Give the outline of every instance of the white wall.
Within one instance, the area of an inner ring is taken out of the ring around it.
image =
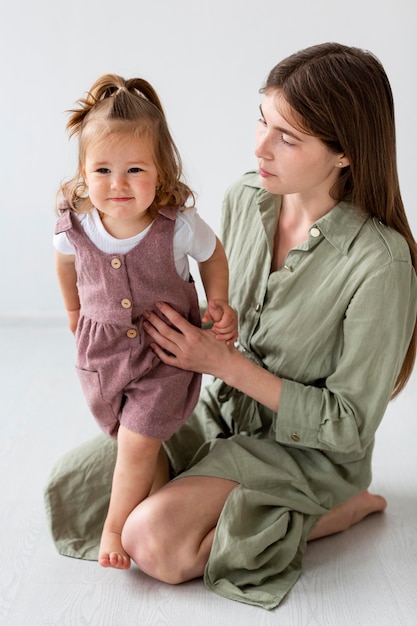
[[[51,238],[55,219],[53,207],[55,193],[60,181],[73,173],[74,152],[65,135],[66,112],[103,72],[116,72],[126,77],[143,76],[153,84],[161,96],[173,134],[184,159],[189,182],[199,195],[198,206],[203,217],[217,230],[223,193],[227,185],[242,173],[254,166],[253,138],[260,98],[258,91],[270,68],[283,57],[303,47],[330,40],[371,49],[382,61],[391,80],[396,101],[399,167],[403,194],[413,230],[417,234],[417,220],[414,189],[417,136],[415,119],[417,62],[417,44],[414,0],[398,0],[389,4],[370,0],[337,1],[333,0],[252,0],[53,0],[22,0],[15,2],[0,1],[0,57],[1,217],[0,242],[3,264],[0,297],[0,319],[62,315],[62,306],[54,272]]]

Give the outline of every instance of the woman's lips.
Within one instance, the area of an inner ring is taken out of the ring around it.
[[[263,169],[264,168],[259,168],[259,175],[264,178],[272,177],[274,175],[269,172]]]

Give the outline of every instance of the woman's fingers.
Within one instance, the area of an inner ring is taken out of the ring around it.
[[[187,368],[183,362],[186,357],[189,344],[193,345],[195,340],[193,338],[200,329],[196,327],[189,322],[170,306],[163,303],[158,305],[158,308],[170,322],[169,324],[159,317],[156,313],[147,311],[144,315],[147,321],[143,322],[145,330],[157,345],[152,345],[152,348],[159,357],[165,363],[179,367]]]
[[[151,347],[163,363],[191,371],[215,375],[227,355],[229,341],[217,342],[213,331],[207,331],[195,326],[186,320],[178,313],[168,305],[162,304],[157,307],[168,320],[169,325],[155,313],[148,311],[145,315],[144,329],[153,340]]]
[[[151,343],[151,347],[154,352],[160,359],[164,364],[169,365],[176,367],[181,367],[179,366],[177,357],[173,356],[174,355],[169,354],[164,350],[156,343]]]
[[[159,302],[155,305],[161,312],[171,323],[176,328],[184,334],[191,325],[184,317],[173,308],[169,305],[163,302]],[[169,328],[169,325],[166,326]]]
[[[147,321],[144,322],[144,329],[159,346],[175,355],[178,344],[181,334],[179,331],[173,328],[154,313],[150,312],[145,315]]]

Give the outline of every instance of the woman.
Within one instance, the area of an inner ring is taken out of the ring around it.
[[[271,71],[264,88],[256,139],[257,173],[248,173],[230,188],[225,199],[222,230],[230,267],[231,303],[238,311],[240,336],[237,347],[218,342],[210,332],[194,328],[165,303],[158,306],[174,327],[166,325],[156,314],[147,313],[146,329],[153,341],[153,349],[164,363],[215,376],[214,382],[205,389],[191,419],[165,444],[153,493],[130,514],[122,532],[122,546],[143,571],[165,582],[178,583],[203,575],[207,587],[226,597],[271,609],[276,607],[298,578],[306,540],[336,532],[385,506],[384,499],[368,494],[374,436],[390,398],[403,388],[413,368],[416,347],[417,251],[401,202],[395,158],[394,107],[388,80],[378,60],[368,52],[331,43],[308,48],[282,61]],[[180,477],[168,483],[168,475]]]

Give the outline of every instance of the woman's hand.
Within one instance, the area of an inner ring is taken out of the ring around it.
[[[157,307],[174,327],[170,326],[154,313],[148,311],[145,315],[144,329],[153,339],[151,347],[163,363],[182,369],[208,374],[220,379],[251,397],[273,411],[278,410],[282,384],[281,379],[246,357],[233,346],[228,346],[226,342],[216,340],[215,333],[211,330],[203,330],[193,325],[186,320],[176,311],[165,303],[157,303]]]
[[[238,351],[232,346],[228,346],[225,342],[216,340],[216,334],[211,330],[203,330],[193,325],[166,303],[157,303],[157,307],[175,328],[166,323],[155,313],[149,312],[145,314],[146,320],[143,327],[153,340],[151,346],[157,356],[166,364],[186,370],[208,374],[218,377],[223,378],[222,374],[225,370],[227,360],[231,353]]]

